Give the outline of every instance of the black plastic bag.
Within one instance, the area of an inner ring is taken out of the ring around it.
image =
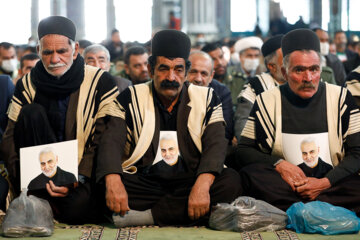
[[[221,203],[214,206],[209,221],[209,226],[214,229],[219,230],[240,232],[251,231],[256,231],[260,232],[265,231],[274,231],[284,229],[287,223],[287,216],[285,212],[263,201],[254,199],[254,198],[244,196],[238,198],[230,204],[225,203]]]
[[[8,209],[2,225],[3,235],[10,237],[21,237],[34,236],[38,237],[43,236],[51,236],[54,230],[53,215],[50,205],[47,201],[36,197],[32,195],[28,196],[26,191],[23,191],[20,196],[12,201]]]

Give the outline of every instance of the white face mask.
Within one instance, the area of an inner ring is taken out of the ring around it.
[[[259,59],[257,58],[254,59],[246,58],[245,57],[244,64],[243,68],[248,72],[255,71],[259,64]]]
[[[6,71],[7,72],[12,72],[16,70],[17,68],[17,64],[18,62],[16,58],[13,59],[3,60],[1,65],[2,69]]]
[[[320,53],[324,56],[328,55],[329,53],[329,43],[327,42],[321,42],[320,45]]]

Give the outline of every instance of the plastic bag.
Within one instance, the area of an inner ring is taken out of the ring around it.
[[[20,196],[12,201],[8,209],[2,225],[2,229],[5,236],[11,237],[42,236],[51,236],[54,229],[53,216],[51,208],[49,204],[46,200],[41,199],[34,196],[27,196],[26,191],[23,191]]]
[[[287,228],[293,229],[298,233],[318,233],[326,235],[340,234],[351,233],[357,233],[360,228],[360,220],[355,213],[347,209],[340,207],[334,206],[328,203],[319,201],[314,201],[305,204],[301,202],[294,203],[287,211],[288,217],[288,223]]]
[[[287,216],[285,212],[263,201],[248,197],[238,197],[232,204],[221,203],[214,206],[209,221],[209,226],[214,229],[219,230],[242,232],[247,231],[273,231],[283,229],[286,227],[287,220]]]

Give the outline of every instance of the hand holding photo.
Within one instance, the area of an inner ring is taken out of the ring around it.
[[[24,148],[20,148],[20,161],[21,183],[21,189],[35,190],[44,189],[46,188],[46,184],[51,180],[56,186],[63,186],[72,184],[77,182],[78,169],[77,164],[77,140],[69,141]]]

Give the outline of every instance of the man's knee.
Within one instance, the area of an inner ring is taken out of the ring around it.
[[[226,168],[225,168],[220,175],[216,177],[214,183],[211,188],[210,192],[212,196],[212,203],[214,199],[215,201],[216,202],[231,202],[236,198],[241,195],[243,191],[241,179],[239,174],[234,169]]]

